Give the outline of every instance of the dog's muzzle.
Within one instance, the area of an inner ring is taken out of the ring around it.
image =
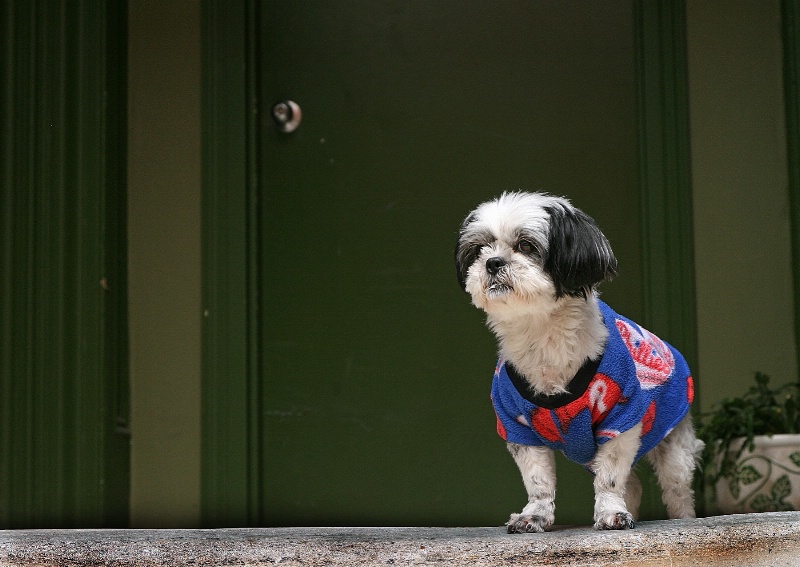
[[[492,297],[498,297],[511,292],[513,288],[509,284],[504,276],[504,269],[507,265],[506,260],[500,257],[491,257],[485,262],[486,270],[489,275],[489,285],[486,292]]]

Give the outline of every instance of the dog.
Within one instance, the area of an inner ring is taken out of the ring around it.
[[[509,533],[544,532],[554,524],[556,479],[554,451],[558,450],[585,467],[594,475],[594,527],[601,530],[634,528],[642,491],[633,467],[645,454],[653,465],[670,518],[694,518],[695,514],[692,480],[704,443],[696,438],[689,411],[694,397],[693,379],[683,356],[669,344],[613,310],[598,297],[597,285],[616,276],[618,264],[608,241],[593,219],[565,199],[544,193],[508,192],[479,206],[466,217],[460,229],[455,250],[457,276],[462,289],[470,295],[473,304],[487,314],[487,324],[499,341],[499,357],[491,387],[498,431],[519,468],[529,499],[520,513],[512,514],[506,525]]]

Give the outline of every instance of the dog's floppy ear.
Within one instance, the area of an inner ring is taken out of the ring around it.
[[[576,208],[558,206],[544,207],[550,216],[548,252],[544,267],[554,283],[557,298],[567,295],[586,297],[593,287],[602,281],[612,279],[616,274],[617,262],[608,241],[592,218]]]
[[[480,250],[480,246],[473,242],[468,241],[465,233],[466,227],[476,219],[476,214],[472,213],[463,222],[455,248],[454,254],[457,277],[462,290],[466,291],[466,280],[468,270],[477,258]]]

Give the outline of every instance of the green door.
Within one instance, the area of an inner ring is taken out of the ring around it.
[[[207,220],[241,216],[242,225],[225,229],[246,246],[240,253],[221,235],[211,232],[206,256],[213,281],[207,296],[204,471],[204,509],[207,523],[282,525],[500,525],[526,502],[522,481],[496,430],[488,393],[496,355],[494,338],[457,284],[452,259],[458,225],[473,206],[506,190],[541,190],[566,195],[600,222],[619,258],[621,276],[604,287],[604,298],[630,317],[642,317],[644,306],[634,8],[633,2],[405,2],[298,2],[279,0],[236,11],[207,9],[207,32],[228,38],[230,52],[243,51],[242,93],[226,82],[227,96],[255,101],[240,129],[249,133],[210,158],[218,169],[206,165]],[[590,523],[593,503],[590,475],[562,459],[559,463],[558,523]],[[293,100],[302,110],[302,123],[289,135],[274,127],[270,111],[274,102]],[[242,330],[226,368],[218,353],[223,325],[216,318],[223,303],[224,326]],[[207,146],[238,129],[216,115],[206,131]],[[224,186],[245,196],[232,204],[219,197]],[[215,245],[235,251],[222,268]],[[243,39],[235,35],[236,24],[248,29]],[[241,166],[225,163],[226,154]]]

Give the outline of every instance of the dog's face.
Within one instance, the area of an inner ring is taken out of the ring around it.
[[[564,199],[542,193],[503,193],[500,198],[481,204],[466,219],[461,228],[455,252],[457,275],[462,288],[471,295],[474,304],[491,315],[516,314],[544,309],[564,297],[586,297],[598,283],[616,275],[616,261],[608,241],[591,218]]]

